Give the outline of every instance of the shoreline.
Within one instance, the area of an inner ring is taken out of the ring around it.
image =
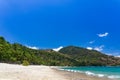
[[[85,73],[73,72],[63,70],[59,70],[59,68],[53,68],[56,72],[66,77],[67,79],[68,80],[112,80],[114,79],[110,79],[105,77],[100,77],[87,75]]]
[[[112,80],[110,79],[104,78],[100,78],[92,76],[88,76],[84,74],[76,72],[71,72],[59,70],[59,67],[55,67],[40,65],[33,65],[25,66],[14,64],[12,64],[0,63],[0,80]]]

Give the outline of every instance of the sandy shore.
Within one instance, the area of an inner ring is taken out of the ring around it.
[[[112,79],[105,78],[101,78],[93,76],[89,76],[85,74],[81,73],[74,72],[62,71],[58,71],[56,68],[56,73],[58,73],[66,77],[67,80],[110,80]]]
[[[109,80],[111,79],[107,79],[103,78],[103,79],[95,77],[91,77],[83,74],[78,73],[74,73],[74,74],[71,72],[64,71],[60,71],[56,69],[54,69],[48,66],[31,66],[33,65],[29,66],[15,65],[14,65],[2,63],[0,63],[0,80]]]

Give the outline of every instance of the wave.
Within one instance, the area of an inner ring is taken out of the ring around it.
[[[120,76],[116,75],[111,75],[109,76],[108,77],[108,78],[113,79],[120,79]]]
[[[85,75],[93,76],[102,77],[106,77],[110,79],[120,79],[120,76],[118,75],[112,75],[102,74],[98,74],[88,71],[84,72],[87,74]]]
[[[89,71],[81,71],[77,70],[65,69],[61,69],[59,70],[63,70],[71,72],[75,72],[84,73],[89,76],[96,76],[102,78],[102,77],[106,77],[110,79],[120,79],[120,76],[118,75],[112,75],[104,74],[100,74]]]
[[[84,72],[87,74],[85,75],[94,76],[101,77],[105,77],[105,75],[103,74],[98,74],[88,71]]]

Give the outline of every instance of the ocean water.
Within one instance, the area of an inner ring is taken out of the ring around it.
[[[92,76],[102,77],[106,77],[110,79],[119,80],[120,80],[120,67],[98,67],[90,66],[88,67],[63,67],[59,69],[69,71],[73,72],[77,72],[84,73],[87,75]]]

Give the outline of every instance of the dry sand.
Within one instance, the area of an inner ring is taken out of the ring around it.
[[[0,80],[108,80],[106,79],[99,79],[101,78],[87,76],[83,74],[78,73],[74,73],[65,71],[60,71],[56,69],[54,69],[48,66],[32,66],[34,65],[29,66],[15,65],[10,64],[0,63]]]

